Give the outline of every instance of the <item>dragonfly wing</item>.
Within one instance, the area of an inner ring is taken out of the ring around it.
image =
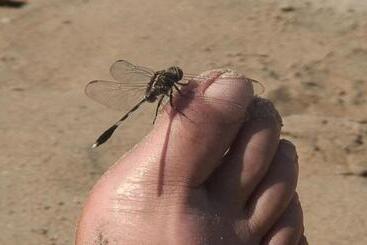
[[[218,120],[218,113],[222,113],[235,114],[240,118],[241,117],[245,118],[247,108],[242,105],[230,100],[221,99],[212,97],[209,97],[194,89],[195,90],[176,92],[173,100],[174,110],[178,113],[174,114],[183,120],[188,120],[195,124],[209,124],[213,122],[213,120]],[[232,120],[231,117],[226,120],[224,116],[221,123],[230,125],[234,123],[238,123],[238,120]]]
[[[192,81],[200,82],[209,80],[215,78],[215,76],[196,75],[194,74],[184,74],[183,79],[181,79],[189,82]],[[244,76],[245,80],[246,79],[255,85],[255,90],[256,94],[260,95],[264,93],[265,91],[265,87],[262,83],[258,81]],[[233,78],[227,77],[220,77],[220,79],[216,80],[216,83],[226,85],[229,83],[227,82],[232,82],[233,80]],[[218,73],[218,77],[219,76],[222,74]]]
[[[135,83],[139,82],[147,84],[152,76],[154,75],[154,71],[148,68],[132,64],[125,60],[118,60],[112,64],[111,69],[110,67],[110,72],[112,76],[116,81],[124,83]]]
[[[142,84],[141,86],[137,84],[127,84],[118,82],[99,80],[95,80],[88,83],[85,87],[85,94],[89,97],[101,104],[113,109],[121,111],[122,110],[128,110],[138,102],[145,94],[146,84]]]

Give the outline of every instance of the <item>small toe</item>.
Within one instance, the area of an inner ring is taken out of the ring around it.
[[[271,102],[263,98],[255,97],[249,107],[249,120],[244,123],[234,142],[231,146],[230,150],[226,156],[224,162],[215,171],[208,182],[208,188],[214,197],[225,203],[235,208],[242,210],[246,203],[249,197],[266,174],[268,170],[278,146],[281,126],[281,118]]]
[[[288,141],[284,140],[281,140],[276,154],[268,172],[251,197],[245,209],[246,217],[249,228],[253,234],[261,236],[265,235],[276,222],[288,206],[295,192],[298,175],[298,164],[296,150],[294,145]]]
[[[300,244],[302,238],[304,226],[303,228],[303,215],[301,206],[298,199],[298,198],[296,193],[289,205],[282,215],[268,233],[262,243],[264,245],[293,245]]]

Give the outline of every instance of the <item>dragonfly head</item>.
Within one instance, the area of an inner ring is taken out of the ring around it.
[[[176,66],[172,66],[174,67],[169,67],[167,70],[167,71],[170,75],[174,79],[178,81],[182,79],[183,77],[183,73],[182,69]]]

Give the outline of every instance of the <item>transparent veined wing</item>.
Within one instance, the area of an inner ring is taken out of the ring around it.
[[[85,87],[85,94],[89,97],[101,104],[113,109],[121,111],[124,110],[128,110],[138,102],[145,95],[146,83],[144,84],[134,83],[136,84],[123,83],[110,81],[100,80],[95,80],[88,83]]]
[[[213,76],[200,75],[185,73],[182,80],[189,81],[193,80],[199,82],[208,80],[213,79]],[[258,81],[244,76],[247,80],[253,83],[255,89],[255,93],[258,95],[260,95],[264,93],[265,91],[265,87],[262,83]],[[221,83],[225,85],[229,82],[233,81],[233,78],[227,77],[222,77],[215,82],[220,83]],[[219,71],[218,75],[219,77],[221,73]]]
[[[125,60],[118,60],[112,64],[110,68],[110,72],[113,78],[117,81],[123,83],[141,83],[139,84],[145,83],[145,85],[149,82],[151,77],[156,73],[152,70],[148,68],[142,66],[138,66],[131,63]]]
[[[218,114],[224,113],[220,123],[229,124],[238,122],[238,119],[244,119],[247,114],[247,106],[240,101],[238,101],[239,96],[230,97],[233,95],[243,93],[240,91],[244,91],[244,94],[247,94],[246,89],[248,89],[248,84],[244,83],[242,79],[221,81],[217,80],[213,81],[212,79],[196,80],[190,80],[188,84],[181,87],[180,92],[176,91],[174,95],[174,105],[178,112],[183,112],[174,114],[178,116],[184,120],[188,119],[194,123],[211,123],[215,120],[218,120]],[[219,95],[213,97],[206,93],[206,89],[213,83],[217,83],[215,85],[219,91],[223,92]],[[234,115],[229,118],[225,115]]]

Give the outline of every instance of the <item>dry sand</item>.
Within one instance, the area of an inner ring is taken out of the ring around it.
[[[0,235],[0,244],[14,245],[19,244],[72,244],[76,221],[88,191],[102,173],[123,153],[129,149],[151,129],[152,110],[138,113],[140,124],[131,119],[107,145],[93,152],[87,150],[98,134],[120,116],[119,112],[110,111],[88,99],[83,93],[83,87],[90,80],[110,77],[108,70],[112,61],[122,58],[158,69],[175,63],[192,73],[220,67],[230,67],[262,82],[266,87],[265,97],[272,99],[284,117],[283,136],[296,142],[299,150],[300,168],[299,190],[305,213],[306,233],[311,244],[367,244],[367,179],[360,176],[367,173],[367,79],[367,2],[359,0],[297,1],[248,1],[190,0],[176,1],[162,0],[158,1],[38,0],[18,9],[0,8]]]

